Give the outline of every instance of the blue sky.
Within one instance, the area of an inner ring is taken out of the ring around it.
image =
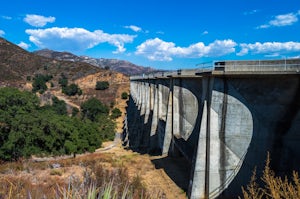
[[[216,60],[243,60],[300,58],[300,0],[212,0],[208,1],[198,0],[129,0],[111,0],[107,1],[97,0],[72,1],[68,0],[6,0],[1,2],[0,13],[0,36],[30,51],[46,48],[59,51],[68,51],[78,55],[85,55],[98,58],[114,58],[127,60],[139,65],[163,69],[195,68],[200,63]]]

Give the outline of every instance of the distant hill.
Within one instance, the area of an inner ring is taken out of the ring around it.
[[[36,74],[51,74],[55,77],[63,73],[69,77],[74,80],[78,78],[104,70],[89,64],[80,62],[76,63],[77,62],[59,61],[44,57],[39,56],[35,54],[31,53],[8,41],[3,38],[0,38],[0,81],[25,81],[27,76],[33,76]]]
[[[102,68],[108,68],[115,71],[120,72],[127,75],[136,75],[140,74],[153,72],[157,70],[150,67],[147,67],[139,66],[127,61],[115,59],[109,59],[101,58],[99,59],[86,56],[78,56],[68,52],[60,52],[54,51],[47,49],[42,49],[44,50],[35,51],[34,53],[41,56],[58,60],[70,61],[75,62],[81,62],[88,63],[95,66]]]
[[[106,104],[109,105],[116,102],[117,99],[121,99],[121,93],[124,91],[129,91],[129,78],[124,74],[94,66],[88,63],[82,62],[58,60],[54,59],[51,57],[39,56],[38,53],[31,53],[8,41],[0,37],[0,87],[10,86],[20,88],[20,89],[31,90],[33,79],[37,74],[50,75],[54,77],[51,81],[52,86],[48,88],[48,92],[59,97],[69,102],[79,106],[82,102],[91,97],[96,97]],[[76,83],[83,90],[83,95],[70,97],[61,93],[61,88],[58,82],[63,75],[68,78],[69,84]],[[109,81],[109,88],[102,91],[95,90],[96,81]],[[71,56],[71,54],[64,53],[65,56]],[[44,53],[48,51],[40,51]]]

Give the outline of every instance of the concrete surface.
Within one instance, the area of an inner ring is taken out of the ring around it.
[[[278,175],[290,175],[293,170],[299,171],[300,158],[300,61],[300,60],[252,61],[237,61],[215,62],[210,71],[193,70],[170,72],[169,73],[131,78],[131,93],[127,113],[127,119],[124,123],[124,139],[131,148],[142,153],[180,155],[186,158],[186,164],[191,164],[190,179],[188,194],[188,198],[235,198],[241,194],[241,186],[246,186],[250,179],[253,169],[257,168],[258,179],[263,169],[267,153],[270,152],[272,168]]]

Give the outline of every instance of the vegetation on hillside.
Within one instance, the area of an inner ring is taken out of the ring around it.
[[[32,90],[34,92],[38,92],[42,94],[43,93],[47,90],[47,87],[46,82],[47,82],[53,78],[53,76],[51,75],[47,75],[39,74],[35,76],[33,80],[32,87],[33,87]]]
[[[109,88],[109,83],[106,81],[97,81],[95,89],[98,90],[104,90],[108,88]]]
[[[123,113],[119,110],[121,109],[115,108],[114,108],[111,113],[111,116],[109,116],[113,119],[119,118],[122,114]]]
[[[82,153],[87,151],[91,152],[100,147],[103,140],[110,139],[114,136],[114,131],[115,125],[113,121],[109,119],[107,107],[101,107],[106,111],[95,111],[85,108],[85,103],[82,105],[83,109],[83,117],[70,117],[66,115],[65,103],[53,97],[53,106],[48,105],[41,108],[37,96],[29,92],[22,92],[13,88],[0,88],[0,159],[5,161],[12,160],[17,160],[22,157],[29,157],[34,154],[37,155],[54,155]],[[88,116],[92,113],[92,117]]]
[[[121,95],[121,98],[124,99],[128,99],[128,93],[127,92],[123,92]]]
[[[62,87],[62,93],[63,93],[69,96],[75,96],[76,94],[81,95],[82,95],[82,91],[77,84],[71,83],[73,84],[68,85],[64,87]]]

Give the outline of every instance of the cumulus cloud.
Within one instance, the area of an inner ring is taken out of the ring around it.
[[[0,37],[1,37],[5,35],[5,32],[4,31],[0,29]]]
[[[49,16],[51,17],[47,17],[39,15],[31,14],[27,14],[25,18],[24,17],[24,22],[25,22],[32,26],[37,27],[43,27],[48,23],[52,23],[56,21],[55,17]]]
[[[242,56],[248,54],[248,53],[257,54],[261,54],[274,55],[287,52],[299,52],[300,50],[300,42],[295,42],[289,41],[291,42],[268,42],[262,43],[258,42],[251,44],[246,44],[244,43],[240,44],[241,50],[239,53],[237,53],[238,56]]]
[[[55,50],[63,50],[76,51],[80,51],[91,48],[101,43],[108,43],[118,48],[114,53],[121,53],[125,51],[124,44],[132,42],[136,36],[135,35],[119,34],[110,34],[106,33],[101,30],[96,30],[92,32],[82,28],[66,28],[52,27],[54,28],[42,29],[27,29],[25,32],[30,35],[29,40],[39,47],[42,48],[47,48]]]
[[[265,24],[262,25],[256,28],[261,29],[272,27],[276,27],[287,26],[292,25],[298,21],[298,15],[300,14],[300,10],[296,13],[291,13],[280,15],[275,16],[273,20],[271,20],[266,24]]]
[[[205,31],[201,34],[204,35],[208,34],[208,31]]]
[[[141,32],[142,30],[142,28],[134,25],[129,25],[131,26],[124,26],[124,28],[130,29],[134,31],[135,32]]]
[[[177,46],[172,42],[167,42],[157,38],[147,40],[138,46],[135,55],[142,55],[146,57],[150,60],[159,61],[172,61],[174,57],[196,58],[205,57],[216,57],[221,56],[235,52],[235,46],[237,45],[234,41],[229,39],[227,40],[217,40],[210,44],[206,46],[203,42],[196,43],[191,45],[187,47],[181,47]]]
[[[19,43],[18,46],[24,49],[28,49],[31,45],[26,43],[22,41],[22,42]]]

